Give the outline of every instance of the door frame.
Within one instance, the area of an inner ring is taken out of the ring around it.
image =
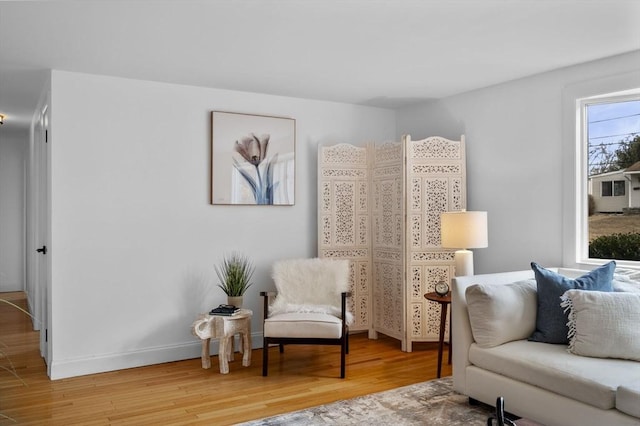
[[[48,92],[41,101],[32,121],[29,154],[27,222],[27,239],[26,250],[27,272],[27,298],[29,305],[29,309],[33,316],[33,328],[40,331],[40,352],[46,363],[50,374],[50,352],[51,345],[50,326],[51,276],[50,247],[51,236],[50,229],[51,208],[50,191],[50,143],[51,139],[50,124],[50,97]],[[44,246],[48,248],[46,252],[36,251]]]

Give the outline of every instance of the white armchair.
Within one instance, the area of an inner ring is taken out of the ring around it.
[[[270,344],[278,344],[282,354],[285,344],[302,344],[335,345],[341,346],[341,378],[345,378],[345,364],[348,351],[348,326],[352,321],[352,316],[347,310],[346,299],[349,295],[349,261],[340,259],[304,259],[285,260],[274,263],[273,276],[277,291],[271,304],[269,297],[275,293],[260,292],[264,298],[263,359],[263,376],[268,376],[268,353]]]

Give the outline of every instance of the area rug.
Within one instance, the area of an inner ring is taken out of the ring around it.
[[[486,425],[487,419],[492,414],[492,408],[484,405],[469,405],[467,397],[452,391],[452,381],[450,377],[411,385],[395,389],[320,406],[244,423],[241,425],[248,426],[299,425],[444,425],[452,426],[463,425]]]

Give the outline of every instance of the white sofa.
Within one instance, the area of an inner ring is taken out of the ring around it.
[[[474,284],[504,285],[526,280],[535,287],[534,273],[530,270],[460,277],[454,278],[452,292],[453,380],[454,390],[477,400],[494,406],[497,396],[505,397],[505,410],[519,416],[531,419],[548,426],[625,425],[640,425],[640,362],[629,360],[580,356],[569,353],[566,345],[534,342],[522,339],[507,342],[494,347],[483,348],[474,341],[465,294],[467,288]],[[574,278],[588,272],[568,269],[552,269],[563,275]]]

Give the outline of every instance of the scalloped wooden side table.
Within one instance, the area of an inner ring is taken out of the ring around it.
[[[240,334],[240,351],[243,355],[242,365],[246,367],[250,366],[251,362],[251,325],[252,311],[248,309],[242,309],[233,316],[226,316],[202,314],[192,323],[192,334],[198,337],[202,340],[202,349],[201,354],[202,368],[207,369],[211,367],[210,354],[210,342],[211,338],[219,338],[219,368],[221,374],[229,374],[229,368],[228,362],[234,360],[234,335]]]

